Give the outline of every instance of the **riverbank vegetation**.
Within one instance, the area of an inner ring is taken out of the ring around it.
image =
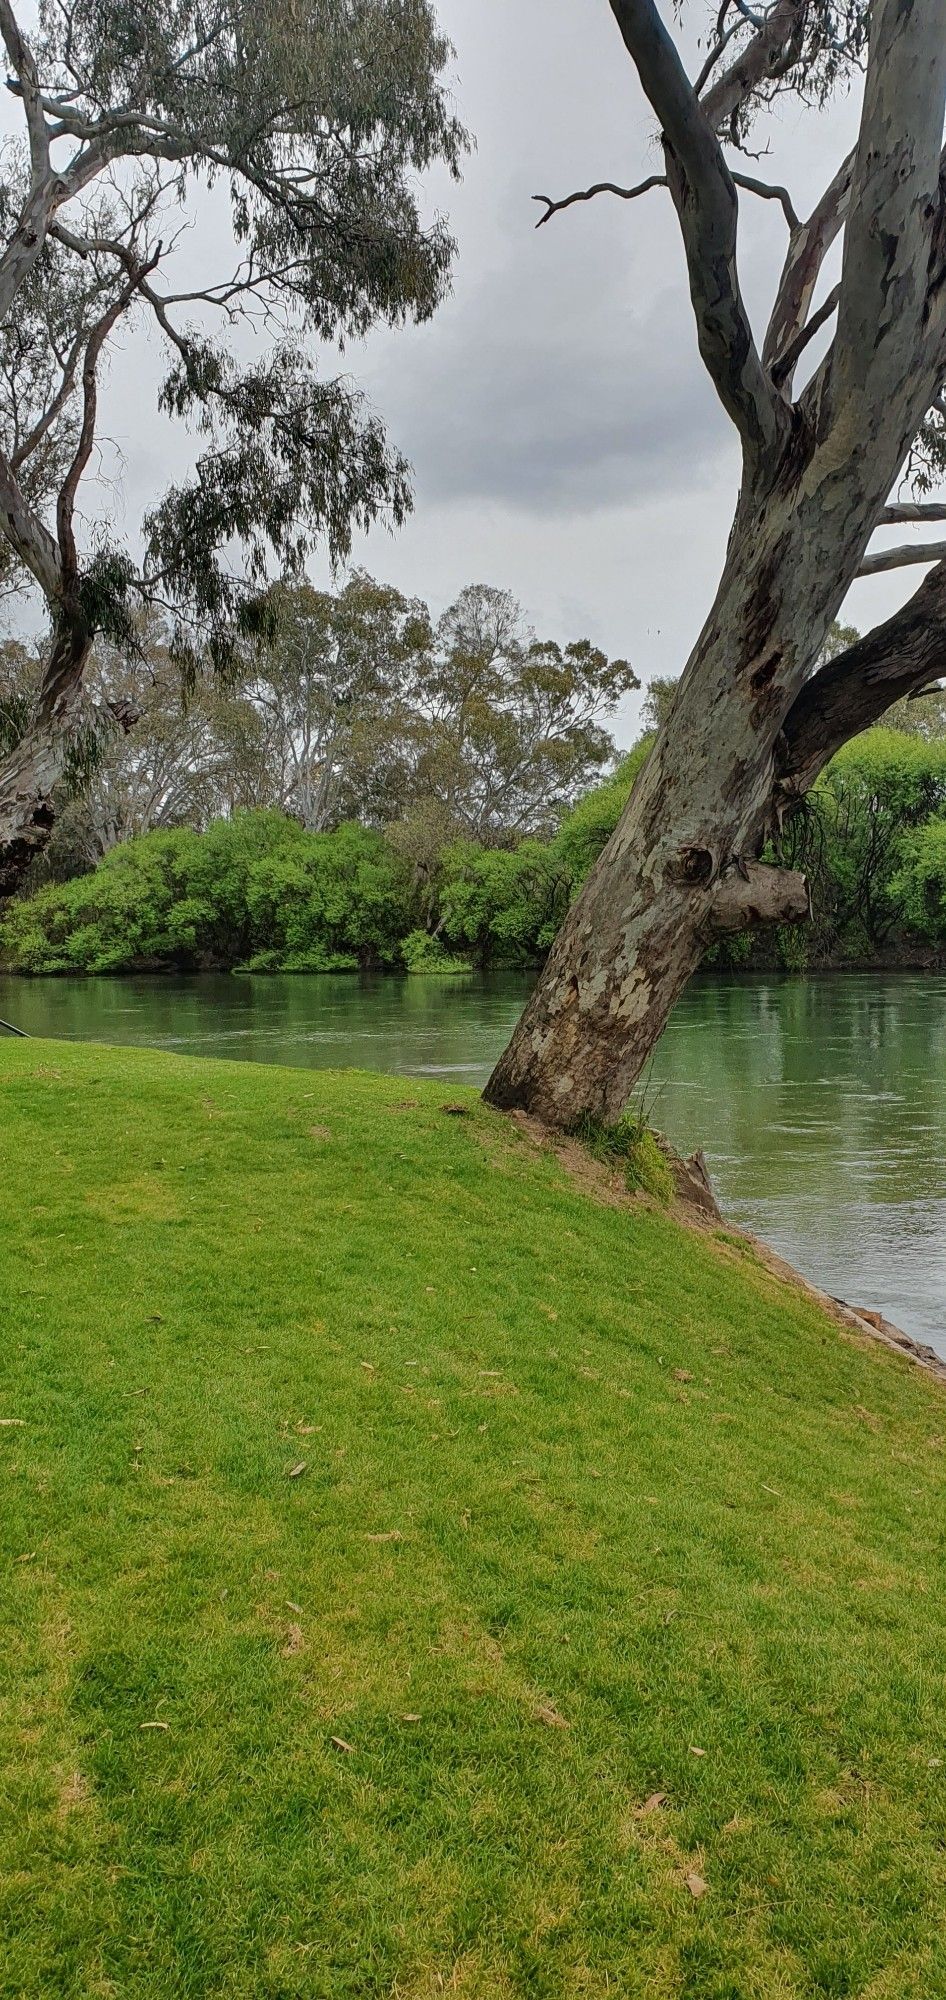
[[[5,1670],[0,1992],[32,2000],[58,1993],[289,2000],[573,1997],[686,2000],[875,1993],[919,2000],[946,1987],[943,1624],[944,1390],[896,1355],[849,1337],[729,1239],[682,1229],[659,1207],[609,1205],[476,1099],[400,1078],[315,1074],[79,1046],[0,1043],[5,1362],[0,1434],[0,1585]]]
[[[218,969],[309,972],[376,967],[395,971],[432,972],[539,961],[547,952],[572,899],[617,822],[650,743],[646,737],[609,779],[583,796],[551,836],[500,846],[459,838],[412,858],[402,823],[374,828],[351,822],[314,834],[278,810],[240,811],[199,831],[188,826],[151,833],[112,848],[95,870],[8,906],[0,927],[0,963],[24,973]],[[742,935],[716,946],[713,961],[727,968],[800,970],[812,966],[934,960],[946,947],[946,737],[877,727],[843,748],[813,788],[804,813],[793,822],[788,854],[810,876],[814,914],[811,924]]]

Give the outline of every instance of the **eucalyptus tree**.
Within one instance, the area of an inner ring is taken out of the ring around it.
[[[322,831],[343,816],[387,820],[390,767],[396,763],[406,685],[432,641],[427,607],[358,570],[337,594],[317,590],[306,582],[280,581],[269,594],[267,631],[243,651],[242,718],[231,708],[236,737],[256,742],[258,767],[265,776],[267,801],[294,815],[308,831]]]
[[[759,860],[835,751],[900,697],[928,685],[943,663],[946,634],[946,544],[868,550],[878,525],[946,519],[946,507],[922,497],[944,462],[946,355],[946,0],[874,0],[869,12],[863,0],[721,0],[702,65],[692,78],[655,0],[609,0],[614,22],[660,127],[664,170],[632,188],[605,183],[544,203],[543,224],[562,208],[607,192],[629,200],[657,186],[668,191],[682,238],[700,354],[742,444],[741,484],[718,592],[625,812],[567,919],[530,1004],[486,1090],[492,1103],[528,1107],[555,1124],[619,1115],[676,999],[710,943],[721,933],[807,917],[810,897],[803,875]],[[800,217],[790,192],[735,168],[740,150],[760,152],[755,116],[785,91],[817,106],[863,67],[859,136],[808,215]],[[827,634],[854,577],[910,560],[937,563],[902,610],[819,666]],[[737,246],[739,203],[762,195],[788,226],[788,244],[767,327],[758,339],[741,291]],[[829,286],[828,254],[840,247],[840,279]],[[912,497],[889,499],[898,482],[913,473]]]
[[[85,676],[95,634],[131,647],[141,605],[168,611],[176,656],[192,673],[205,657],[223,666],[236,633],[250,629],[270,567],[297,572],[318,537],[335,561],[348,552],[352,530],[381,516],[399,522],[410,504],[408,468],[350,379],[319,374],[313,346],[363,334],[373,323],[427,318],[446,291],[453,245],[443,220],[423,221],[416,176],[437,161],[456,174],[465,142],[443,79],[450,51],[427,0],[108,0],[43,0],[29,33],[19,0],[0,0],[0,26],[22,138],[6,151],[0,204],[0,581],[32,582],[46,602],[50,631],[45,671],[26,729],[0,762],[0,893],[11,891],[50,832],[55,788],[84,715]],[[163,414],[197,434],[195,470],[153,498],[133,553],[100,520],[83,530],[79,492],[96,463],[102,371],[112,341],[131,326],[150,329],[169,357],[158,401]],[[175,282],[191,222],[207,213],[198,283]]]
[[[536,637],[519,602],[510,592],[478,583],[465,588],[438,622],[431,647],[418,652],[410,694],[420,721],[413,734],[414,795],[439,802],[443,822],[456,835],[490,846],[509,846],[528,835],[551,835],[575,800],[614,758],[615,745],[607,727],[622,697],[640,684],[628,659],[610,657],[584,637],[564,643]]]

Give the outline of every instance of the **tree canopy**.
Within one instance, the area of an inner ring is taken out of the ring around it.
[[[398,523],[410,504],[408,466],[353,381],[318,366],[318,347],[362,334],[377,321],[425,320],[448,286],[453,243],[442,217],[422,217],[417,177],[438,160],[457,174],[465,142],[444,78],[450,52],[428,0],[265,0],[168,0],[69,0],[43,6],[30,33],[12,0],[0,0],[0,28],[23,127],[5,157],[0,200],[0,532],[7,580],[31,577],[48,605],[53,641],[30,727],[14,762],[0,768],[0,874],[12,879],[47,832],[50,789],[79,710],[88,649],[96,632],[129,645],[142,605],[166,610],[174,653],[193,673],[205,658],[224,665],[240,631],[252,628],[273,568],[297,574],[317,541],[336,562],[348,553],[352,532],[382,516]],[[149,327],[167,354],[159,406],[196,436],[194,471],[155,496],[140,523],[140,545],[121,542],[103,519],[80,542],[76,501],[94,463],[103,359],[118,326]],[[214,218],[200,284],[173,283],[186,226],[209,200]]]

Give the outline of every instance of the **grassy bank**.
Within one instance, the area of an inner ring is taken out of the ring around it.
[[[444,1115],[436,1085],[184,1061],[140,1051],[0,1042],[2,1776],[0,1995],[158,2000],[430,2000],[434,1998],[724,2000],[823,1995],[915,2000],[946,1990],[946,1608],[944,1391],[894,1355],[848,1339],[732,1244],[685,1233],[662,1214],[604,1206],[469,1095],[466,1117]]]

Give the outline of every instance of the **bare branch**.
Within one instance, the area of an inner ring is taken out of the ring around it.
[[[754,457],[779,445],[788,415],[762,368],[739,287],[736,260],[737,195],[719,143],[704,116],[673,41],[661,19],[654,0],[611,0],[612,11],[663,132],[668,178],[684,242],[701,354],[719,396],[740,432],[746,452]]]
[[[857,572],[857,577],[865,577],[903,567],[942,561],[946,556],[946,543],[916,543],[896,546],[869,554],[864,557]]]
[[[790,231],[794,231],[802,227],[787,187],[780,184],[773,184],[731,169],[731,176],[737,187],[751,192],[764,199],[775,200],[781,205]]]
[[[632,187],[624,187],[609,181],[603,181],[555,200],[547,195],[533,195],[533,201],[545,204],[546,210],[535,227],[540,228],[555,214],[576,204],[590,201],[601,194],[609,194],[626,201],[633,200],[658,187],[669,187],[668,176],[654,174]],[[731,177],[736,186],[780,203],[786,216],[790,229],[799,228],[800,224],[789,193],[784,186],[773,184],[733,171]]]
[[[85,336],[83,330],[75,339],[64,364],[59,388],[43,413],[12,455],[10,462],[13,470],[18,471],[37,448],[68,403],[74,389],[76,372]]]
[[[778,748],[777,765],[786,811],[804,795],[821,769],[844,743],[879,719],[892,704],[905,695],[922,692],[946,670],[946,565],[942,549],[931,552],[941,558],[911,599],[890,618],[822,667],[803,687],[787,716]]]
[[[57,525],[64,582],[72,584],[79,572],[73,525],[75,499],[82,475],[88,464],[94,442],[97,407],[97,368],[102,349],[117,322],[127,309],[160,257],[160,245],[147,263],[135,267],[121,291],[93,328],[86,344],[82,371],[83,415],[77,447],[59,494],[57,505]]]
[[[533,195],[532,200],[546,205],[546,211],[535,225],[537,229],[542,227],[552,216],[576,204],[588,202],[603,193],[611,194],[623,200],[633,200],[656,187],[669,187],[666,175],[651,175],[635,186],[626,188],[611,182],[599,182],[584,190],[574,192],[564,198],[554,199],[545,195]]]

